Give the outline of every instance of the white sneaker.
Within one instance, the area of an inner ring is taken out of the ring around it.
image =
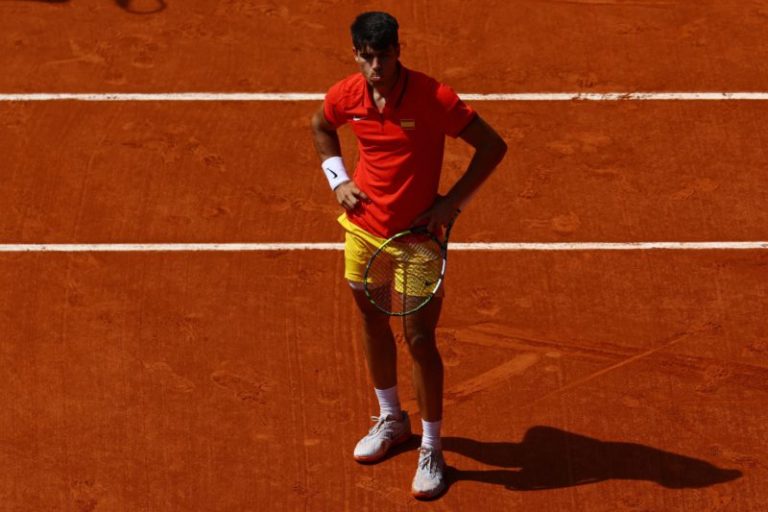
[[[415,498],[422,499],[428,499],[436,497],[444,491],[446,487],[445,476],[445,464],[441,450],[421,447],[419,451],[419,458],[417,470],[412,483],[411,493]]]
[[[411,436],[411,430],[410,421],[406,412],[402,411],[401,419],[397,420],[391,414],[384,417],[371,417],[375,423],[366,436],[361,439],[357,444],[354,450],[354,459],[359,462],[374,462],[382,459],[391,447],[402,443],[408,440]]]

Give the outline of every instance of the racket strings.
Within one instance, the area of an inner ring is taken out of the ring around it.
[[[428,301],[438,288],[442,276],[443,262],[441,248],[438,243],[430,238],[414,240],[396,240],[381,248],[370,263],[366,276],[366,285],[370,300],[379,308],[391,314],[402,315],[414,310]]]

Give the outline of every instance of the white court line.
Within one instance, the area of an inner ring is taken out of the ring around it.
[[[0,244],[0,252],[14,253],[27,252],[206,252],[292,251],[339,251],[344,249],[344,243],[156,243],[152,244]],[[751,242],[637,242],[615,243],[584,242],[568,243],[451,243],[448,248],[453,251],[630,251],[657,250],[768,250],[768,241],[755,241]]]
[[[17,102],[46,101],[79,101],[102,102],[154,101],[238,101],[242,102],[271,101],[322,101],[325,93],[231,93],[209,92],[179,92],[177,93],[12,93],[0,94],[0,101]],[[577,92],[555,93],[458,93],[462,99],[470,101],[645,101],[736,101],[768,101],[768,92],[611,92],[599,93]]]
[[[0,252],[145,252],[210,251],[227,252],[250,251],[331,250],[343,250],[343,244],[335,243],[231,243],[225,244],[0,244]],[[321,101],[325,96],[321,93],[233,93],[189,92],[185,93],[50,93],[0,94],[0,101],[218,101]],[[638,242],[630,243],[450,243],[451,250],[522,251],[559,251],[650,250],[727,250],[768,249],[768,242]],[[667,100],[690,101],[740,100],[763,101],[768,100],[768,92],[615,92],[611,93],[567,93],[459,94],[463,99],[479,101],[564,101],[581,100],[592,101]]]

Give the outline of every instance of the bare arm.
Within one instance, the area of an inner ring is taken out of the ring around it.
[[[334,156],[341,156],[341,148],[339,138],[337,132],[325,118],[322,107],[315,112],[312,118],[311,123],[315,148],[321,161]]]
[[[311,125],[315,148],[322,163],[333,156],[341,156],[341,147],[338,135],[336,130],[325,118],[322,107],[312,116]],[[334,190],[337,200],[345,209],[350,210],[356,208],[360,200],[368,200],[367,196],[357,187],[353,180],[349,180],[338,185]]]
[[[475,152],[466,171],[445,196],[441,198],[426,212],[417,218],[415,224],[426,224],[431,231],[436,231],[439,226],[447,225],[455,215],[457,210],[463,208],[468,202],[471,197],[487,179],[502,160],[507,150],[507,145],[497,132],[478,115],[460,134],[460,138],[475,148]]]

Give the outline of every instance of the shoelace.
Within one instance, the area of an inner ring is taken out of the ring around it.
[[[439,457],[434,454],[436,453],[430,450],[428,451],[424,451],[420,457],[419,462],[419,469],[423,470],[427,470],[430,476],[436,475],[438,467],[439,466],[438,461]]]
[[[368,436],[372,435],[377,433],[383,429],[384,425],[389,417],[382,417],[372,416],[371,420],[375,422],[374,426],[370,430]],[[393,432],[391,431],[385,431],[384,434],[388,439],[393,436]]]

